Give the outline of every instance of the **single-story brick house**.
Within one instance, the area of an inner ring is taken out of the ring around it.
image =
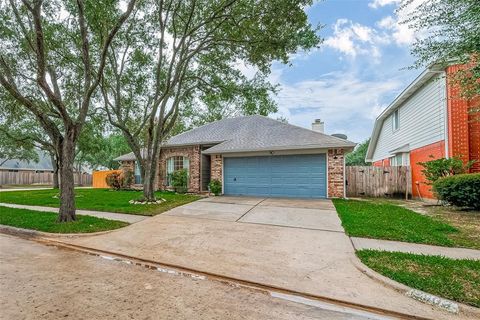
[[[222,182],[223,195],[238,195],[317,198],[336,197],[345,197],[344,154],[354,149],[355,143],[316,131],[303,128],[261,116],[256,115],[224,119],[208,124],[170,138],[161,148],[157,182],[157,189],[169,189],[169,175],[176,170],[186,168],[189,173],[189,192],[207,192],[210,180],[217,179]],[[136,167],[133,152],[116,158],[122,164],[120,168],[134,170],[139,183],[139,171]]]
[[[376,119],[371,139],[366,157],[366,161],[372,162],[374,166],[411,166],[412,193],[414,197],[434,198],[431,188],[426,182],[422,172],[423,167],[417,163],[435,159],[455,156],[460,158],[465,162],[472,160],[477,160],[470,172],[480,172],[480,124],[478,120],[479,114],[470,112],[471,107],[479,100],[468,101],[460,97],[458,89],[450,79],[450,75],[465,67],[464,65],[452,65],[444,69],[438,66],[432,66],[427,69],[404,90]]]

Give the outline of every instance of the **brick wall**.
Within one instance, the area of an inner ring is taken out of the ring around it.
[[[422,172],[423,167],[417,163],[421,162],[425,162],[445,157],[445,141],[440,141],[435,143],[419,148],[410,151],[410,162],[412,178],[412,191],[413,197],[420,197],[433,199],[435,198],[431,189],[431,185],[428,185]]]
[[[221,155],[211,155],[211,180],[218,180],[222,182],[223,185],[222,176],[222,169],[223,159]]]
[[[374,166],[390,166],[390,159],[388,158],[384,158],[386,159],[376,161],[371,164]]]
[[[124,172],[128,170],[132,172],[135,172],[135,162],[133,161],[122,161],[119,170],[125,171]]]
[[[469,67],[466,65],[454,65],[446,68],[447,76],[447,100],[448,120],[449,156],[456,156],[461,157],[464,162],[471,160],[480,160],[480,113],[472,113],[472,108],[480,103],[480,98],[476,98],[470,101],[463,99],[460,95],[459,87],[453,83],[452,78],[456,72]],[[472,172],[480,172],[480,162],[477,161],[471,169]]]
[[[170,148],[165,148],[161,149],[159,165],[158,172],[158,189],[164,189],[165,180],[166,174],[166,160],[171,157],[176,156],[181,156],[189,158],[189,181],[188,192],[200,192],[201,183],[200,182],[200,162],[201,156],[200,145],[195,145],[197,146],[193,146]]]
[[[344,197],[344,149],[329,149],[327,162],[328,168],[328,197]]]

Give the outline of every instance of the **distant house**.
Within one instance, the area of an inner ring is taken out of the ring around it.
[[[157,189],[168,189],[172,186],[170,177],[173,172],[180,169],[187,169],[189,177],[188,188],[190,192],[208,192],[208,183],[213,179],[221,180],[223,188],[223,193],[227,195],[243,195],[277,197],[293,197],[312,198],[343,197],[345,192],[344,165],[344,155],[355,147],[355,143],[323,133],[323,122],[316,121],[311,130],[299,127],[261,116],[247,116],[221,120],[197,128],[173,137],[167,141],[161,149],[157,182]],[[122,163],[121,169],[135,171],[137,182],[140,182],[139,169],[132,152],[115,159]]]
[[[17,172],[51,172],[53,173],[53,168],[49,154],[41,150],[37,150],[38,157],[39,161],[27,161],[16,159],[11,159],[4,162],[0,158],[0,171]]]
[[[474,120],[479,116],[468,112],[472,103],[458,97],[458,89],[449,80],[449,75],[459,70],[462,65],[453,65],[443,69],[434,66],[426,70],[405,89],[376,119],[370,144],[365,159],[377,166],[391,166],[410,165],[412,173],[412,189],[414,197],[422,196],[428,198],[433,198],[430,186],[426,184],[421,170],[424,169],[417,163],[428,161],[437,158],[459,156],[465,161],[480,159],[480,122]],[[472,167],[471,172],[480,172],[480,161]]]

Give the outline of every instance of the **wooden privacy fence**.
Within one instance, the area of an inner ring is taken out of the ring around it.
[[[93,173],[92,184],[93,188],[109,188],[109,187],[106,182],[106,178],[108,174],[113,173],[121,173],[121,170],[106,170],[104,171],[94,171]]]
[[[406,197],[411,194],[411,189],[410,166],[390,166],[386,167],[370,166],[346,166],[346,172],[347,196],[352,197]]]
[[[0,171],[0,185],[23,185],[42,184],[53,185],[53,173],[51,172],[20,171],[15,172],[11,171]],[[82,185],[89,186],[92,184],[92,175],[85,173],[74,173],[74,183],[78,185]]]

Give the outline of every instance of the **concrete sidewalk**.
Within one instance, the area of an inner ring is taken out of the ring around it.
[[[455,259],[471,259],[480,260],[480,250],[461,248],[456,248],[437,246],[404,242],[374,239],[350,237],[356,250],[369,249],[396,252],[401,252],[428,255],[437,255]]]
[[[87,215],[110,220],[114,220],[126,222],[132,224],[144,220],[148,218],[148,216],[144,216],[138,215],[117,213],[86,210],[80,210],[76,209],[76,214],[81,215]],[[39,206],[22,205],[6,203],[0,203],[0,206],[14,208],[31,210],[45,212],[52,212],[59,213],[59,208]]]

